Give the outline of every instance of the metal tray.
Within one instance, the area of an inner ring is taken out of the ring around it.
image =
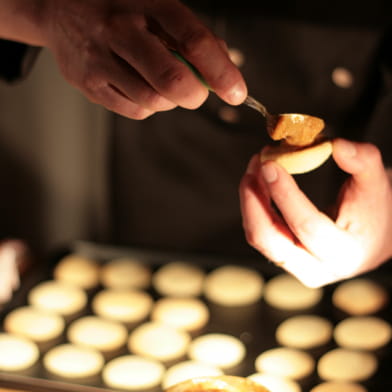
[[[331,285],[324,288],[323,300],[314,308],[299,312],[292,312],[282,311],[272,308],[261,299],[258,303],[250,306],[238,308],[227,308],[208,303],[210,311],[210,321],[202,333],[215,332],[226,333],[241,338],[247,349],[247,356],[241,365],[229,373],[246,377],[255,372],[254,363],[256,356],[265,350],[277,346],[274,335],[277,325],[285,319],[296,314],[316,314],[329,318],[334,324],[346,316],[337,310],[331,303],[331,295],[336,285]],[[20,289],[9,303],[0,310],[0,321],[2,326],[2,321],[8,312],[17,307],[25,305],[28,292],[40,281],[50,279],[54,265],[62,257],[68,253],[74,252],[82,254],[95,259],[103,263],[116,257],[129,256],[136,257],[148,264],[154,269],[170,261],[181,260],[197,263],[208,271],[224,264],[237,264],[244,265],[257,269],[266,281],[282,271],[262,258],[243,259],[206,255],[187,254],[121,247],[84,242],[76,242],[66,249],[59,251],[36,270],[24,279]],[[47,391],[58,392],[102,392],[110,390],[99,379],[91,381],[62,380],[54,378],[47,374],[40,362],[28,371],[11,373],[0,372],[0,386],[21,389],[34,392],[43,392]],[[392,378],[388,367],[392,358],[392,348],[391,344],[376,353],[379,360],[379,368],[376,375],[362,384],[371,392],[378,392],[392,390]],[[378,270],[364,275],[377,281],[383,285],[391,292],[392,286],[392,273],[385,267]],[[303,392],[309,391],[312,386],[320,382],[316,374],[300,382]],[[316,360],[325,352],[335,346],[333,341],[327,346],[310,351]],[[392,322],[392,307],[390,303],[379,315],[388,321]],[[151,291],[156,299],[157,294]],[[152,392],[159,392],[158,388]]]

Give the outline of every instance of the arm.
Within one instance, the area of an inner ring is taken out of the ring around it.
[[[244,229],[248,242],[268,258],[295,276],[308,286],[320,286],[354,276],[376,268],[392,256],[392,188],[378,149],[374,145],[353,143],[338,138],[333,144],[333,157],[340,168],[351,175],[342,188],[336,205],[337,217],[332,219],[318,210],[300,190],[292,177],[272,161],[261,165],[257,156],[251,160],[247,174],[243,177],[240,187],[241,205]],[[280,216],[272,206],[272,200],[280,211]]]
[[[143,119],[158,111],[170,110],[177,106],[192,109],[199,107],[208,96],[208,91],[188,68],[168,51],[169,46],[179,52],[198,69],[217,95],[230,104],[240,104],[247,94],[245,83],[239,71],[231,62],[224,45],[195,15],[192,11],[176,0],[83,0],[3,0],[0,6],[0,37],[48,48],[53,54],[64,77],[73,85],[80,89],[90,100],[127,117],[138,119]]]

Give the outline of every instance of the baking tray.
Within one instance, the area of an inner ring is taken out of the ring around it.
[[[326,317],[335,323],[347,316],[338,311],[331,303],[331,295],[336,285],[330,285],[325,287],[322,301],[315,307],[306,311],[294,312],[282,311],[271,307],[261,299],[258,303],[245,307],[227,308],[206,302],[210,310],[210,321],[202,333],[216,332],[229,334],[238,337],[246,345],[247,355],[245,359],[237,368],[230,371],[233,375],[247,376],[255,372],[254,363],[255,357],[263,351],[277,346],[274,335],[277,325],[285,319],[296,314],[315,314]],[[170,261],[181,260],[195,263],[204,268],[207,272],[221,265],[228,264],[246,265],[259,271],[266,281],[282,271],[262,257],[245,259],[241,258],[230,258],[216,255],[167,252],[97,244],[88,242],[79,241],[53,255],[31,273],[24,277],[21,287],[15,294],[10,302],[0,309],[0,325],[8,312],[15,308],[26,304],[27,295],[31,288],[41,281],[51,279],[53,268],[58,260],[69,253],[79,253],[103,263],[114,258],[128,256],[137,258],[151,266],[153,270]],[[35,392],[51,391],[56,392],[101,392],[112,390],[106,387],[99,378],[93,381],[76,381],[53,378],[43,368],[39,361],[34,367],[23,372],[0,372],[0,386]],[[392,390],[392,379],[389,368],[392,358],[392,345],[391,344],[376,353],[379,360],[379,368],[375,376],[363,383],[369,392],[383,392]],[[392,292],[392,273],[389,266],[385,265],[378,270],[362,275],[375,280]],[[309,391],[312,386],[320,382],[316,374],[300,382],[303,392]],[[326,351],[336,346],[331,342],[326,346],[310,351],[316,360]],[[390,303],[378,315],[392,323],[392,307]],[[147,392],[160,392],[158,388]],[[157,294],[152,291],[153,296],[157,299]]]

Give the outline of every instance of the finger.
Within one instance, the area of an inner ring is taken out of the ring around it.
[[[141,120],[151,116],[154,112],[139,105],[133,102],[122,94],[116,87],[109,84],[103,84],[99,86],[96,86],[93,91],[89,90],[85,91],[86,96],[91,102],[99,104],[103,106],[107,109],[130,119]]]
[[[15,257],[10,267],[12,277],[10,281],[13,291],[15,291],[19,288],[20,284],[20,279],[19,272],[16,259]]]
[[[335,281],[339,279],[325,264],[312,255],[305,249],[295,243],[295,238],[280,219],[276,215],[270,205],[270,201],[265,193],[261,192],[255,185],[256,184],[254,171],[258,171],[255,161],[251,161],[247,172],[242,179],[240,185],[240,203],[243,220],[243,225],[248,243],[270,260],[274,262],[279,266],[295,276],[304,284],[310,287],[318,287]]]
[[[124,70],[124,67],[108,52],[103,53],[96,49],[89,52],[88,59],[78,72],[66,76],[69,82],[81,90],[90,101],[103,106],[109,110],[129,118],[136,119],[143,119],[149,116],[162,107],[170,104],[156,97],[150,100],[151,106],[155,105],[155,109],[150,109],[135,102],[139,99],[148,107],[148,98],[140,98],[139,94],[145,97],[153,97],[153,92],[131,68]],[[132,85],[135,84],[135,91],[132,92]],[[135,100],[134,102],[129,96],[132,96]],[[147,88],[147,93],[142,89]]]
[[[0,256],[0,278],[2,281],[0,284],[0,303],[8,302],[11,298],[14,290],[16,290],[19,286],[19,276],[13,251],[9,249],[4,249]]]
[[[307,250],[325,264],[327,269],[331,270],[337,275],[343,277],[352,273],[353,267],[348,260],[360,260],[362,256],[361,250],[350,234],[339,228],[335,224],[330,218],[318,210],[315,206],[298,187],[293,178],[282,167],[271,161],[263,163],[262,170],[263,180],[268,183],[268,187],[271,197],[282,214],[285,221],[291,230]]]
[[[279,230],[287,232],[287,228],[281,227],[282,223],[280,219],[271,205],[271,200],[266,187],[258,181],[257,177],[259,172],[260,164],[259,156],[255,155],[250,161],[247,170],[240,183],[239,189],[240,205],[243,222],[243,226],[247,240],[251,245],[256,247],[264,253],[269,251],[263,249],[259,244],[259,235],[263,234],[264,230],[270,226],[276,227],[279,226]],[[288,231],[286,234],[291,235]]]
[[[176,48],[189,62],[195,66],[217,95],[230,104],[237,105],[243,102],[247,94],[247,90],[245,82],[240,72],[230,59],[227,52],[220,41],[209,29],[207,29],[192,11],[177,1],[160,2],[154,10],[154,15],[161,28],[173,39],[176,44]]]
[[[171,110],[177,105],[161,95],[156,91],[128,64],[114,53],[96,48],[90,50],[88,60],[75,79],[70,78],[70,82],[82,90],[91,101],[103,105],[108,109],[129,118],[138,119],[144,119],[156,111]]]
[[[123,25],[127,27],[127,31],[119,33],[110,40],[111,49],[115,53],[129,64],[156,91],[167,99],[182,107],[189,109],[194,109],[200,106],[204,102],[208,95],[208,90],[191,71],[187,66],[177,59],[157,36],[149,31],[147,23],[143,16],[137,15],[133,15],[131,21],[128,15],[128,19],[124,21]]]
[[[13,291],[11,286],[10,288],[10,284],[6,282],[7,283],[3,283],[0,287],[0,304],[8,302],[12,297]]]
[[[116,63],[106,73],[106,77],[111,85],[116,87],[116,89],[133,102],[141,106],[154,112],[170,110],[176,107],[177,105],[160,94],[147,83],[129,64],[127,64],[120,58],[115,57],[113,62]]]
[[[283,249],[288,246],[295,244],[296,238],[284,222],[276,212],[271,203],[271,199],[268,189],[259,178],[260,166],[261,166],[259,156],[255,154],[250,161],[247,170],[240,183],[239,191],[240,195],[240,205],[243,222],[243,226],[247,240],[250,244],[271,260],[279,262],[283,260],[287,261],[288,257],[282,253]],[[285,242],[287,241],[286,247],[275,246],[280,242]]]
[[[376,146],[368,143],[358,143],[339,138],[333,141],[333,157],[339,167],[346,172],[352,175],[352,179],[355,184],[362,189],[370,191],[377,185],[378,188],[382,183],[388,184],[388,179],[385,171],[380,152]]]

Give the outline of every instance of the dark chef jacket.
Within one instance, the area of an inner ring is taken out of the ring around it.
[[[241,225],[238,195],[238,186],[250,157],[268,143],[263,117],[246,107],[229,107],[212,94],[200,109],[193,111],[179,109],[157,114],[143,121],[133,121],[113,114],[111,138],[108,144],[108,185],[110,197],[106,206],[108,219],[101,231],[95,227],[82,238],[141,247],[247,256],[256,254],[246,243]],[[250,94],[264,102],[272,113],[291,112],[308,113],[322,117],[326,122],[326,133],[333,137],[338,136],[375,143],[382,151],[386,165],[391,165],[392,117],[391,22],[387,2],[372,3],[371,9],[356,2],[354,11],[343,2],[323,6],[316,2],[294,2],[291,8],[271,4],[260,10],[245,6],[241,9],[227,1],[223,2],[197,1],[194,5],[207,24],[228,43],[230,49],[239,51],[243,59],[242,71],[247,81]],[[296,177],[299,184],[320,208],[327,208],[334,200],[344,176],[331,160],[317,171]],[[14,60],[7,62],[1,71],[9,76],[11,70],[20,69],[18,55],[14,49]],[[31,227],[40,227],[39,218]]]

